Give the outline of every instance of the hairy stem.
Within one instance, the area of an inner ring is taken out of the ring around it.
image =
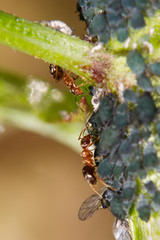
[[[37,23],[26,20],[10,14],[5,13],[0,10],[0,43],[21,51],[41,59],[47,62],[57,64],[68,69],[72,69],[76,73],[83,76],[83,74],[86,78],[90,77],[88,73],[84,73],[82,70],[80,71],[79,65],[84,65],[84,61],[86,65],[91,64],[91,60],[88,58],[88,54],[91,50],[93,46],[87,42],[83,41],[76,37],[67,35],[55,30]]]
[[[159,226],[160,222],[160,215],[159,213],[155,214],[152,214],[149,221],[147,223],[141,220],[138,216],[136,209],[134,208],[130,217],[129,222],[130,228],[131,230],[132,240],[140,240],[138,239],[145,240],[159,240],[160,232]]]
[[[129,85],[135,84],[135,76],[131,72],[126,63],[126,57],[117,57],[113,55],[106,52],[104,48],[97,50],[93,51],[93,45],[85,41],[81,40],[77,37],[64,34],[58,31],[42,25],[38,23],[32,22],[4,12],[0,11],[0,43],[31,55],[50,63],[56,64],[66,69],[71,70],[78,75],[90,81],[94,85],[102,82],[106,84],[112,91],[117,90],[119,83],[120,79],[124,79],[129,81]]]

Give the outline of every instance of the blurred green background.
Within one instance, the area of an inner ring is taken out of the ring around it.
[[[50,139],[28,132],[1,125],[0,126],[0,152],[1,152],[0,165],[0,239],[7,240],[49,240],[53,239],[60,240],[64,239],[69,240],[77,239],[90,240],[113,240],[112,232],[113,218],[109,210],[100,211],[93,217],[84,222],[80,221],[77,216],[78,210],[83,201],[89,196],[93,194],[93,192],[83,178],[81,171],[82,167],[80,156],[66,147]],[[46,20],[59,20],[63,21],[73,29],[75,35],[81,36],[85,33],[85,25],[80,21],[76,12],[76,0],[71,0],[67,1],[63,0],[30,0],[26,1],[22,0],[6,0],[1,3],[1,10],[11,13],[29,20],[37,21]],[[12,72],[39,77],[47,81],[53,82],[48,70],[48,63],[45,63],[40,60],[0,45],[0,68],[7,71]]]

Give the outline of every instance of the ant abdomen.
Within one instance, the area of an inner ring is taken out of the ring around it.
[[[90,143],[90,137],[91,139],[90,135],[91,134],[84,136],[81,140],[81,146],[83,149],[87,148]]]
[[[85,179],[88,183],[92,185],[96,185],[97,181],[97,179],[95,175],[95,168],[96,167],[87,165],[83,167],[82,172]]]

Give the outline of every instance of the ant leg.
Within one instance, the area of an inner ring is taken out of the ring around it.
[[[77,88],[87,85],[89,83],[81,83],[81,84],[77,86]]]
[[[86,126],[81,132],[79,136],[78,140],[82,139],[84,137],[84,133],[86,130]],[[81,137],[82,135],[83,133],[83,137]]]
[[[75,97],[75,101],[79,109],[84,113],[84,110],[80,107],[78,102],[77,99],[77,94]]]
[[[87,146],[87,148],[91,146],[97,141],[101,138],[100,137],[99,135],[98,138],[92,142]],[[97,148],[93,149],[94,150]]]
[[[102,159],[104,157],[100,156],[102,157],[97,157],[93,159]]]
[[[81,84],[77,86],[76,86],[79,90],[79,88],[84,86],[90,83],[83,83]],[[84,93],[83,91],[83,95],[89,96],[89,93]],[[88,89],[86,88],[85,88],[86,90]]]
[[[73,77],[74,81],[75,81],[80,77],[78,75]]]
[[[101,197],[99,198],[102,198],[101,194],[98,192],[97,191],[93,186],[92,184],[89,184],[93,191]]]
[[[88,112],[85,117],[85,127],[87,131],[87,123],[91,114],[92,113]]]
[[[96,140],[93,141],[93,143],[94,143],[100,139],[100,136],[98,136]]]
[[[109,188],[115,191],[115,188],[114,188],[107,184],[100,178],[97,176],[98,179],[102,184],[108,188]]]
[[[70,77],[69,76],[71,72],[70,70],[67,74],[66,72],[66,74],[63,78],[65,84],[66,79]]]
[[[78,140],[82,139],[84,137],[84,134],[87,129],[86,125],[87,127],[87,120],[89,117],[90,113],[87,113],[86,117],[85,118],[85,127],[81,132],[79,136]],[[83,137],[80,136],[82,136],[83,134]]]

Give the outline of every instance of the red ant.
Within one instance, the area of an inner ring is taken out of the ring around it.
[[[72,77],[69,77],[70,72],[65,76],[64,77],[64,83],[65,83],[67,87],[69,87],[71,93],[72,93],[76,96],[82,95],[83,93],[83,91],[79,88],[81,87],[85,85],[85,84],[82,83],[81,85],[77,86],[75,84],[75,80],[77,80]]]
[[[69,76],[71,72],[67,72],[69,73],[67,75],[66,72],[60,67],[56,65],[50,64],[49,68],[50,72],[54,79],[56,79],[56,81],[60,81],[63,78],[65,85],[69,88],[71,93],[75,95],[75,99],[78,106],[82,111],[83,112],[84,112],[77,102],[77,96],[84,94],[86,94],[79,88],[81,87],[87,84],[87,83],[85,84],[83,83],[78,86],[75,85],[75,80],[78,78],[71,77]]]
[[[65,85],[69,88],[71,93],[72,93],[76,96],[78,96],[84,94],[82,90],[79,88],[81,87],[85,85],[87,85],[83,83],[78,86],[75,85],[75,81],[77,78],[72,77],[68,76],[70,75],[70,73],[69,71],[67,75],[66,72],[60,67],[56,65],[50,64],[49,68],[50,72],[53,77],[54,78],[58,81],[59,81],[63,78]]]
[[[90,150],[89,147],[91,147],[95,142],[99,140],[99,136],[95,141],[91,142],[91,135],[89,134],[85,136],[81,137],[82,133],[84,134],[86,128],[82,130],[78,139],[79,141],[81,138],[81,146],[83,150],[80,155],[84,158],[83,159],[82,163],[85,165],[82,170],[83,175],[85,179],[89,184],[92,189],[100,196],[102,196],[95,190],[96,189],[92,186],[97,184],[97,179],[98,177],[96,175],[96,169],[94,159],[94,155],[92,151],[95,149]],[[105,183],[100,179],[99,179],[103,184],[113,190],[115,189],[111,187]]]

